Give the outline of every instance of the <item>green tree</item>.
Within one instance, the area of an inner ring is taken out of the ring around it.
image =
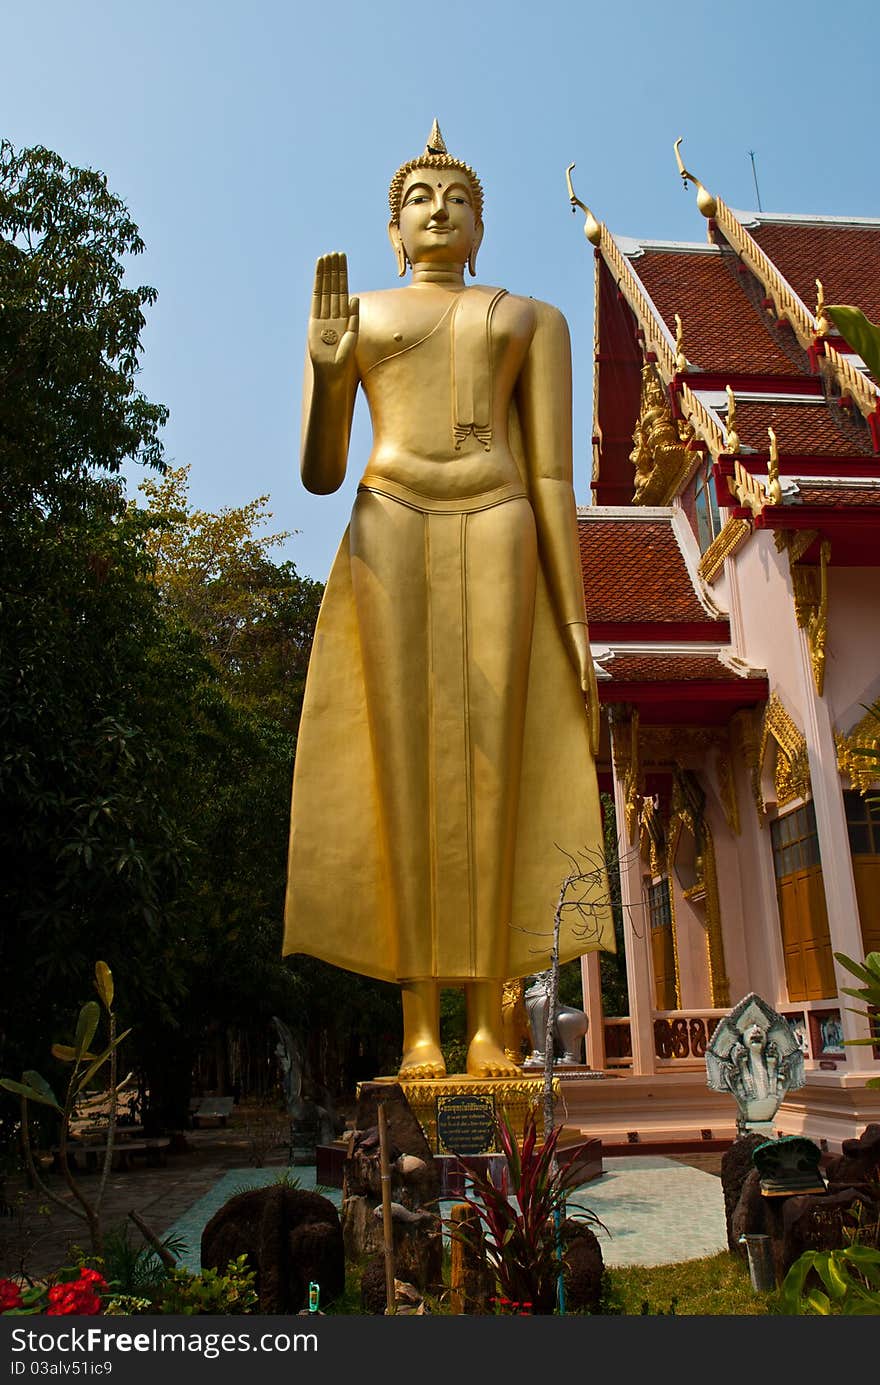
[[[166,954],[171,921],[165,904],[185,867],[187,843],[170,811],[165,786],[181,740],[174,700],[203,678],[204,660],[184,628],[169,628],[158,603],[141,518],[128,513],[117,472],[125,457],[161,469],[164,407],[148,402],[136,387],[144,307],[154,300],[152,288],[125,286],[123,261],[144,249],[136,227],[100,173],[72,167],[45,148],[16,151],[6,141],[0,147],[0,777],[3,930],[0,942],[0,1067],[9,1072],[46,1047],[55,1024],[71,1018],[69,997],[80,992],[96,952],[104,956],[146,1008],[160,1011],[180,990]]]

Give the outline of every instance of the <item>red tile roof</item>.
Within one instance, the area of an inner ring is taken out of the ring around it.
[[[606,666],[613,682],[664,682],[707,681],[739,684],[744,680],[741,676],[721,663],[717,656],[663,653],[618,653],[608,661]]]
[[[880,485],[869,487],[848,487],[842,484],[837,486],[811,486],[808,481],[799,480],[797,484],[802,504],[821,507],[831,506],[849,508],[880,507]]]
[[[873,456],[873,450],[867,428],[838,415],[839,411],[821,401],[810,403],[765,402],[736,398],[736,428],[742,443],[760,452],[769,450],[768,426],[774,427],[780,454],[834,456]]]
[[[616,516],[605,518],[584,518],[579,521],[578,529],[587,615],[590,623],[649,622],[671,623],[708,622],[712,620],[698,599],[669,518],[645,519]]]
[[[632,267],[642,282],[670,331],[675,334],[675,313],[682,317],[685,353],[693,366],[704,371],[737,374],[764,374],[797,377],[802,373],[771,336],[759,310],[749,300],[721,254],[650,249],[631,260]]]
[[[814,311],[816,300],[815,278],[822,280],[826,303],[854,304],[859,307],[874,321],[880,321],[880,225],[870,227],[821,223],[766,222],[746,228],[802,299],[810,311]]]

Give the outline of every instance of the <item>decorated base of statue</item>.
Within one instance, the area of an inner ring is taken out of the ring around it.
[[[432,1152],[438,1155],[474,1155],[491,1154],[500,1152],[495,1125],[497,1117],[503,1113],[515,1134],[521,1134],[529,1107],[535,1108],[539,1136],[543,1134],[544,1076],[530,1074],[509,1078],[476,1078],[461,1073],[435,1079],[404,1080],[397,1077],[379,1078],[378,1082],[398,1083],[423,1130]],[[553,1076],[553,1099],[558,1099],[560,1087],[558,1078]]]

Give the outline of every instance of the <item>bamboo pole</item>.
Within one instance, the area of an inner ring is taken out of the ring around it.
[[[378,1105],[378,1123],[380,1154],[380,1172],[382,1196],[384,1249],[386,1278],[386,1315],[394,1315],[396,1311],[396,1303],[393,1234],[393,1223],[391,1207],[391,1178],[388,1151],[387,1123],[383,1102]]]

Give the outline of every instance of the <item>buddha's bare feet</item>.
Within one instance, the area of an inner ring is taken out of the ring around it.
[[[478,1032],[472,1039],[468,1048],[466,1066],[468,1076],[480,1078],[512,1078],[521,1076],[520,1069],[512,1060],[508,1059],[502,1047],[491,1035]]]
[[[446,1065],[441,1050],[432,1040],[426,1039],[414,1043],[404,1053],[398,1076],[402,1079],[411,1081],[439,1079],[446,1076]]]

